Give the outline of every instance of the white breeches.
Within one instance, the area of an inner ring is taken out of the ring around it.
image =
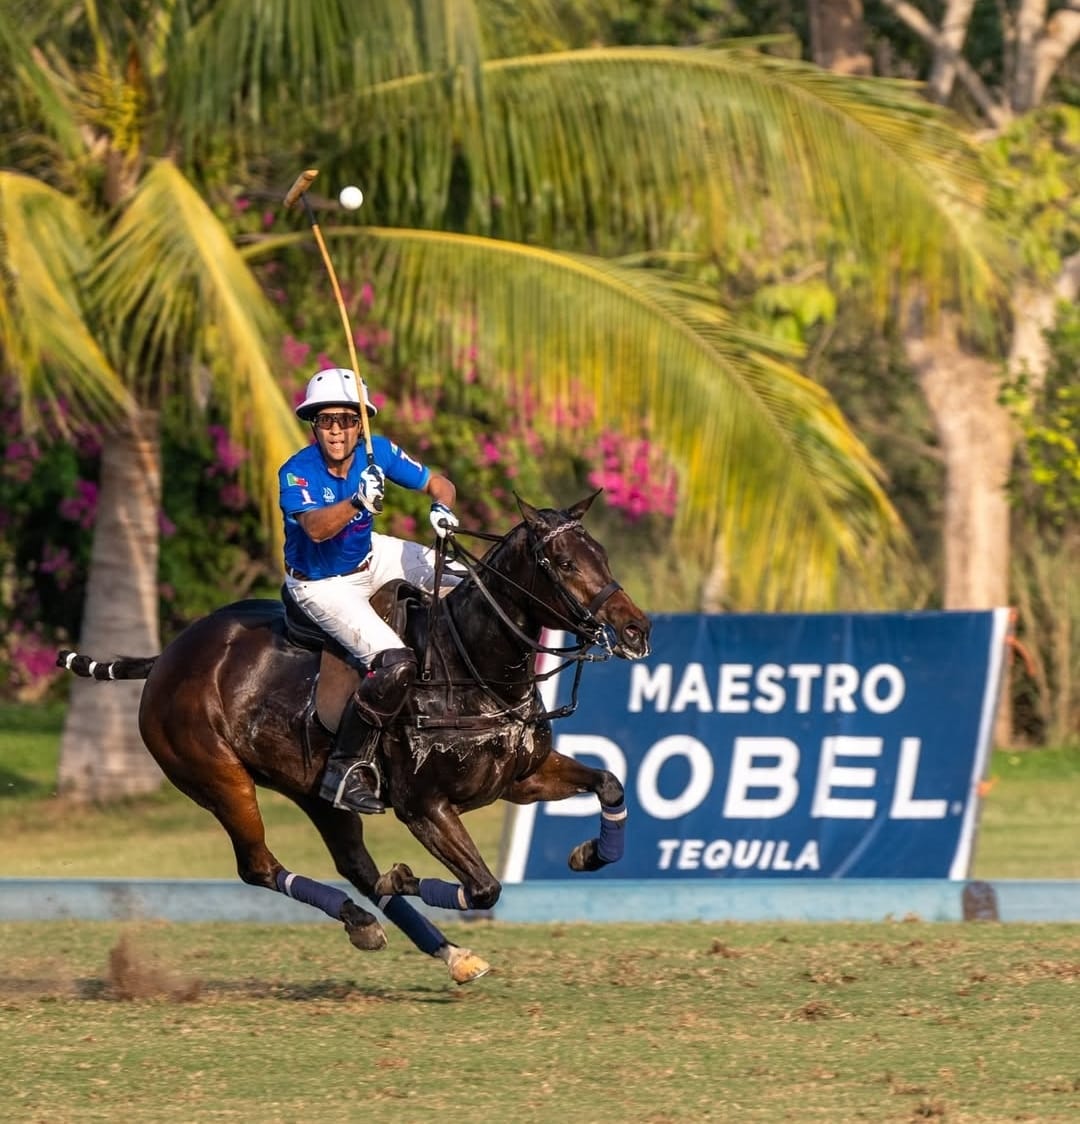
[[[368,662],[377,652],[404,647],[404,642],[379,616],[370,604],[370,599],[381,586],[394,579],[403,579],[431,593],[434,580],[434,548],[373,532],[370,566],[362,572],[306,582],[286,576],[285,582],[297,604],[314,621],[353,654]],[[460,578],[444,571],[442,585],[444,589],[457,584]]]

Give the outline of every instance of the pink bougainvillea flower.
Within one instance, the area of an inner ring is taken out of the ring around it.
[[[61,517],[73,522],[77,522],[85,529],[90,529],[93,525],[96,514],[98,495],[98,487],[96,483],[87,480],[79,479],[76,483],[76,496],[66,498],[59,503],[57,510]]]
[[[480,450],[482,463],[487,466],[498,464],[502,460],[502,455],[496,443],[488,437],[484,436],[479,438]]]
[[[51,543],[46,543],[43,548],[42,557],[38,564],[39,572],[52,575],[57,587],[63,590],[70,586],[75,576],[75,562],[68,547],[54,547]]]
[[[232,473],[247,459],[248,454],[242,447],[233,442],[227,430],[219,425],[210,425],[207,430],[215,446],[216,468],[223,472]],[[212,465],[211,475],[216,474],[213,469]]]
[[[299,367],[305,364],[311,349],[311,344],[298,340],[290,334],[286,334],[282,343],[282,356],[287,365],[294,367]]]
[[[248,504],[248,496],[243,487],[236,483],[229,483],[222,486],[219,492],[219,500],[224,507],[236,511],[242,510]]]

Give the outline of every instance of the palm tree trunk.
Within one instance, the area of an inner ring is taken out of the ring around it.
[[[161,495],[160,448],[157,411],[144,410],[107,439],[102,454],[98,521],[95,527],[79,649],[99,661],[122,655],[152,655],[159,651],[158,610],[158,516]],[[72,681],[70,704],[60,747],[59,792],[79,801],[98,801],[151,791],[161,786],[161,773],[143,745],[136,723],[142,682],[102,682],[80,679]]]
[[[946,609],[988,608],[1008,604],[1008,572],[1010,512],[1006,490],[1014,445],[1013,421],[997,401],[997,366],[988,360],[944,348],[919,366],[921,383],[933,413],[943,451],[947,474],[944,523],[946,530],[943,598]]]
[[[808,9],[812,56],[816,65],[842,74],[857,75],[868,75],[872,73],[872,61],[865,48],[866,40],[862,0],[809,0]]]
[[[955,321],[947,320],[936,337],[910,336],[904,341],[936,424],[946,468],[946,486],[943,527],[944,548],[943,602],[945,609],[985,609],[1009,605],[1010,508],[1007,487],[1016,437],[1014,422],[999,401],[999,366],[992,360],[965,351],[957,336]],[[1012,742],[1012,709],[1008,688],[1002,690],[995,729],[995,743],[1006,746]]]

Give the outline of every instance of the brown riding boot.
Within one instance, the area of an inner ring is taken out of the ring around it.
[[[377,767],[372,759],[377,735],[373,735],[372,727],[379,728],[395,716],[403,704],[417,672],[416,657],[410,649],[393,649],[378,654],[342,716],[321,783],[320,795],[337,807],[363,814],[379,814],[386,810],[378,795],[379,776]]]

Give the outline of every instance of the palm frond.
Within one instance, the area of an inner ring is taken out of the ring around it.
[[[566,42],[559,34],[560,20],[550,0],[522,0],[514,5],[466,0],[367,0],[362,4],[349,0],[218,0],[174,47],[168,79],[169,114],[182,124],[187,142],[198,150],[202,138],[219,132],[226,121],[248,128],[275,122],[301,136],[301,128],[324,134],[326,107],[346,97],[351,101],[374,85],[415,74],[434,74],[439,82],[450,82],[455,73],[474,73],[486,58],[517,46],[533,49]]]
[[[127,389],[101,349],[86,318],[81,285],[83,274],[92,257],[97,231],[94,221],[75,201],[36,179],[0,170],[0,348],[6,369],[18,380],[25,424],[33,427],[36,417],[27,409],[32,401],[64,399],[91,418],[107,419],[132,405]],[[66,410],[52,411],[57,422],[62,424]]]
[[[693,286],[646,268],[466,235],[390,229],[330,227],[324,236],[358,240],[370,262],[379,308],[411,362],[441,364],[469,344],[477,347],[490,377],[507,391],[527,389],[541,427],[587,398],[599,424],[634,434],[646,416],[653,420],[652,434],[680,466],[683,493],[676,532],[690,549],[703,549],[721,534],[752,579],[736,587],[744,605],[822,607],[829,604],[845,566],[861,564],[872,545],[881,552],[881,574],[907,552],[906,537],[882,487],[878,468],[825,391],[776,355],[774,344],[743,331]],[[301,241],[304,234],[270,238],[244,251],[254,258]],[[869,577],[868,596],[885,596]]]
[[[46,25],[39,6],[5,0],[0,15],[0,72],[5,75],[6,96],[12,99],[20,129],[5,138],[5,147],[24,142],[31,122],[46,135],[66,160],[74,160],[84,151],[85,145],[64,82],[48,64],[43,54],[34,48],[34,33]]]
[[[106,243],[91,276],[101,319],[110,326],[110,349],[141,404],[153,404],[177,390],[196,402],[202,397],[199,382],[208,367],[235,440],[251,453],[248,467],[266,516],[278,530],[276,469],[305,440],[302,430],[276,381],[268,347],[280,334],[280,325],[266,297],[213,212],[171,161],[159,160],[145,176]]]
[[[432,74],[414,74],[371,87],[359,103],[323,107],[331,121],[350,118],[348,159],[369,177],[369,200],[380,223],[437,228],[454,209],[465,163],[468,231],[563,247],[590,245],[605,254],[622,252],[631,245],[692,245],[720,253],[745,240],[747,229],[782,232],[863,261],[877,311],[912,283],[926,284],[976,310],[998,294],[1013,265],[1005,244],[990,237],[980,212],[987,185],[978,153],[942,112],[926,103],[909,83],[841,78],[818,68],[744,49],[633,47],[569,51],[485,62],[479,92]]]

